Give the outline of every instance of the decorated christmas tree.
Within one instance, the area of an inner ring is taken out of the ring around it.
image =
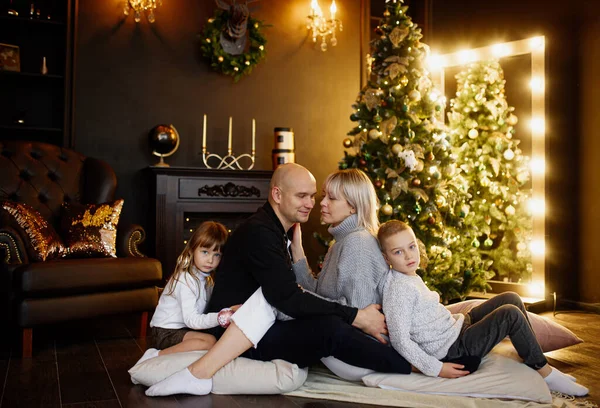
[[[450,138],[461,170],[468,183],[471,198],[468,204],[471,209],[464,221],[478,230],[480,235],[473,243],[478,246],[483,258],[492,260],[491,270],[495,273],[494,280],[505,280],[513,282],[530,280],[532,267],[529,246],[532,234],[532,218],[527,207],[527,201],[531,195],[528,157],[524,156],[519,146],[520,141],[514,137],[517,118],[506,100],[504,75],[500,64],[496,61],[473,63],[457,75],[457,95],[450,103],[451,110],[448,114]]]
[[[473,245],[478,235],[472,226],[464,222],[470,211],[467,181],[456,164],[444,125],[438,118],[445,102],[433,87],[429,73],[425,67],[425,59],[429,51],[427,45],[421,42],[421,31],[406,13],[407,9],[400,0],[386,2],[384,16],[376,30],[378,37],[371,43],[372,73],[370,82],[360,91],[350,119],[358,124],[348,134],[354,137],[344,140],[344,146],[349,149],[340,163],[340,168],[355,167],[364,170],[373,181],[381,201],[380,220],[399,219],[408,223],[426,247],[427,266],[420,269],[419,273],[428,287],[438,292],[444,301],[464,298],[470,291],[487,289],[486,266],[480,257],[478,248]]]

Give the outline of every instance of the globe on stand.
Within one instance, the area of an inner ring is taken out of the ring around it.
[[[179,148],[180,138],[176,128],[172,125],[156,125],[149,133],[149,145],[153,155],[160,157],[160,161],[153,166],[157,167],[169,167],[169,164],[165,163],[164,158],[170,156]]]

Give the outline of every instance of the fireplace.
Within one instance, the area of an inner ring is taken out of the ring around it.
[[[195,228],[204,221],[211,220],[223,223],[231,231],[266,202],[269,190],[269,182],[273,171],[239,171],[173,167],[150,167],[153,176],[155,225],[153,233],[157,259],[161,260],[165,281],[173,273],[176,260]]]

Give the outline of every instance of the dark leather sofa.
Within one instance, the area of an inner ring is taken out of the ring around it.
[[[33,327],[40,325],[124,313],[140,313],[140,335],[145,336],[148,314],[156,306],[158,299],[156,286],[163,279],[160,261],[143,256],[138,246],[146,239],[143,228],[137,225],[127,224],[122,216],[117,229],[117,258],[60,259],[41,262],[30,262],[27,249],[29,243],[26,234],[6,225],[0,225],[0,284],[2,313],[8,321],[1,326],[22,329],[23,357],[31,356]],[[65,202],[79,202],[85,204],[96,204],[113,201],[117,183],[115,173],[107,163],[78,153],[72,150],[38,142],[0,141],[0,199],[26,203],[37,210],[58,229],[61,205]]]

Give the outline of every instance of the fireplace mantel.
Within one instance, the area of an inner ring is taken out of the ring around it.
[[[178,256],[184,248],[186,238],[202,220],[213,220],[222,222],[231,229],[265,203],[267,199],[272,171],[263,171],[253,170],[249,171],[217,170],[201,168],[177,167],[149,167],[153,177],[155,228],[155,244],[156,256],[162,263],[165,279],[172,274]]]

